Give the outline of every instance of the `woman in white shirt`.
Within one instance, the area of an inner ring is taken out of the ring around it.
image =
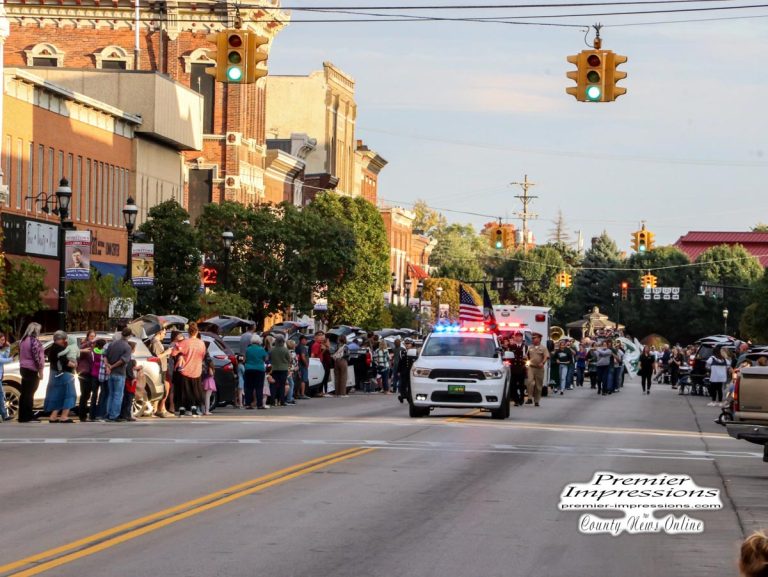
[[[709,386],[709,390],[711,401],[707,406],[715,406],[723,401],[723,390],[724,386],[728,380],[730,371],[730,363],[724,356],[722,348],[718,347],[713,354],[708,360],[706,365],[710,373]]]

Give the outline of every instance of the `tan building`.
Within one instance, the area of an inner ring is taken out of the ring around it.
[[[138,224],[145,219],[150,208],[166,200],[174,199],[183,204],[188,171],[183,152],[201,150],[203,146],[203,130],[202,121],[203,99],[200,94],[158,73],[111,70],[79,70],[52,68],[34,68],[34,74],[56,85],[100,101],[140,117],[142,122],[135,130],[135,136],[132,142],[133,169],[130,176],[129,192],[139,208]]]
[[[279,140],[290,138],[292,133],[305,133],[316,140],[316,148],[306,157],[306,185],[313,190],[333,187],[340,193],[353,196],[358,188],[356,182],[356,150],[355,127],[357,108],[354,98],[355,80],[329,62],[324,62],[322,70],[313,72],[307,76],[268,76],[267,81],[266,116],[268,137]]]
[[[267,168],[265,176],[265,185],[266,189],[265,202],[276,204],[286,201],[300,207],[305,205],[309,199],[305,194],[305,173],[307,156],[316,149],[316,140],[307,136],[306,134],[294,133],[287,139],[267,139]]]

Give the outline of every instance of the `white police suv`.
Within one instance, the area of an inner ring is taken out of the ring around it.
[[[481,326],[438,325],[427,337],[421,350],[411,369],[410,380],[409,411],[411,417],[425,417],[434,407],[457,408],[476,408],[489,410],[494,419],[507,419],[510,413],[509,398],[509,370],[503,359],[496,336]]]

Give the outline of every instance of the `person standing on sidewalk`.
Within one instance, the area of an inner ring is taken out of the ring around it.
[[[323,331],[317,331],[314,336],[314,341],[310,349],[311,357],[320,359],[324,370],[324,374],[317,397],[324,397],[327,392],[327,386],[330,376],[331,369],[333,364],[327,339]]]
[[[0,332],[0,422],[11,420],[6,408],[5,395],[2,385],[2,381],[4,374],[4,364],[10,363],[14,360],[10,353],[10,346],[8,343],[6,335]]]
[[[299,385],[298,389],[299,393],[297,397],[299,399],[306,399],[310,398],[306,395],[309,379],[309,351],[307,345],[307,337],[303,334],[299,339],[299,343],[295,350],[298,367],[298,375]]]
[[[534,403],[535,406],[539,407],[545,376],[545,368],[550,356],[547,347],[541,344],[542,335],[538,333],[534,333],[532,337],[532,345],[528,350],[528,358],[530,362],[530,378],[528,382],[527,389],[528,398],[527,404]]]
[[[244,392],[246,409],[258,409],[262,410],[267,408],[264,403],[264,384],[266,373],[266,362],[268,354],[262,345],[262,339],[259,335],[254,333],[251,338],[251,343],[245,351],[245,387]],[[257,402],[254,408],[254,402]]]
[[[389,383],[389,378],[391,365],[389,351],[386,343],[383,339],[379,341],[378,346],[374,353],[374,361],[376,368],[376,372],[381,380],[383,394],[391,394]]]
[[[77,363],[77,370],[80,387],[80,398],[78,408],[78,417],[81,422],[87,421],[90,414],[90,419],[94,421],[96,410],[99,386],[98,385],[98,380],[92,377],[93,355],[94,344],[96,339],[96,334],[94,330],[88,330],[85,338],[80,345],[79,349],[80,353]]]
[[[170,354],[170,349],[166,350],[163,341],[166,335],[166,328],[162,327],[152,338],[149,347],[150,351],[157,360],[160,370],[160,380],[164,387],[164,392],[162,397],[158,403],[155,412],[155,416],[163,418],[169,416],[166,406],[166,402],[172,391],[172,383],[168,376],[168,357]]]
[[[21,384],[18,421],[22,423],[29,422],[41,422],[34,416],[34,395],[42,378],[45,364],[44,351],[42,344],[39,340],[41,325],[33,322],[28,325],[19,345]]]
[[[269,353],[272,369],[272,375],[274,379],[274,384],[271,388],[272,405],[276,406],[285,406],[285,397],[288,374],[291,366],[291,355],[289,350],[286,345],[284,336],[278,335]]]
[[[178,343],[176,351],[177,361],[179,357],[183,358],[181,367],[176,370],[180,375],[180,382],[182,387],[181,396],[181,405],[178,409],[181,417],[185,414],[188,407],[191,412],[192,416],[200,416],[203,400],[203,394],[201,381],[203,366],[203,362],[206,352],[206,347],[199,334],[199,330],[196,322],[191,322],[188,326],[189,338],[183,340]]]
[[[710,372],[709,383],[708,387],[711,400],[707,406],[715,406],[723,401],[723,389],[729,378],[731,370],[729,362],[725,357],[722,347],[718,347],[712,356],[707,360],[706,367]]]
[[[656,365],[656,358],[651,352],[649,347],[645,346],[639,358],[639,369],[638,374],[641,378],[642,394],[650,394],[652,380],[657,368]]]
[[[111,422],[116,421],[120,416],[122,408],[122,403],[125,389],[126,369],[128,364],[131,359],[132,351],[128,339],[132,336],[132,332],[130,328],[125,328],[120,334],[121,338],[117,338],[112,341],[107,348],[106,355],[106,368],[108,375],[108,382],[109,394],[107,406],[107,413],[106,420]]]
[[[334,385],[334,396],[339,397],[347,397],[347,385],[349,361],[350,354],[349,349],[346,343],[346,337],[341,334],[338,338],[338,344],[337,349],[333,355]]]

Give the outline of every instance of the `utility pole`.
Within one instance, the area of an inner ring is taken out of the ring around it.
[[[523,207],[522,211],[514,212],[522,221],[523,225],[523,242],[524,252],[527,252],[528,246],[528,238],[529,234],[528,229],[528,220],[537,218],[539,214],[529,212],[528,207],[531,201],[539,197],[530,195],[528,190],[536,184],[529,181],[526,173],[523,182],[513,182],[512,185],[516,185],[521,187],[524,193],[514,196],[522,202]]]

